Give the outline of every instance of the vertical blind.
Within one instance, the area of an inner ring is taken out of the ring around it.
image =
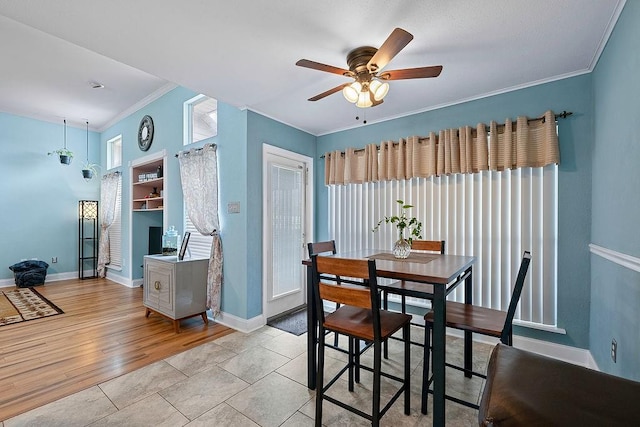
[[[398,235],[394,225],[384,224],[375,234],[372,229],[382,217],[397,213],[399,199],[413,205],[408,214],[423,222],[423,240],[445,240],[448,254],[466,255],[478,257],[473,272],[473,304],[498,309],[507,310],[523,251],[528,250],[532,252],[532,262],[520,302],[516,318],[524,321],[551,326],[556,326],[557,226],[557,165],[553,164],[543,167],[496,171],[484,171],[474,174],[459,174],[400,180],[329,186],[328,201],[329,235],[335,239],[339,252],[367,248],[391,249]],[[464,302],[464,290],[459,287],[448,298]]]

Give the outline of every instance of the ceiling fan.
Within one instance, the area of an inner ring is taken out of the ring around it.
[[[354,78],[354,82],[342,84],[310,98],[309,101],[316,101],[341,90],[347,100],[359,107],[364,108],[375,106],[381,104],[389,89],[388,80],[395,80],[438,77],[442,70],[442,65],[434,66],[382,71],[385,66],[413,39],[413,35],[400,28],[395,28],[379,49],[369,46],[358,47],[348,53],[347,58],[348,70],[305,59],[298,60],[295,65]]]

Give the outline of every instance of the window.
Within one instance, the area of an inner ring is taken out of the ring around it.
[[[121,218],[122,210],[121,206],[122,194],[122,179],[120,175],[117,190],[115,212],[116,212],[114,221],[109,229],[110,262],[107,267],[118,270],[122,268],[122,257]]]
[[[184,230],[191,233],[188,243],[186,256],[190,256],[192,258],[209,258],[210,255],[213,238],[212,236],[204,236],[197,230],[189,218],[185,206],[184,211]]]
[[[557,265],[558,166],[554,164],[539,168],[522,168],[500,172],[489,171],[473,174],[457,174],[400,180],[328,186],[329,238],[335,238],[338,251],[356,250],[366,247],[390,249],[398,236],[393,226],[383,226],[375,234],[371,231],[381,217],[397,211],[396,200],[400,199],[414,206],[408,213],[423,222],[422,237],[427,240],[445,240],[448,254],[477,256],[473,272],[474,288],[473,300],[475,304],[506,311],[523,251],[529,249],[534,257],[516,315],[519,324],[539,328],[556,327]],[[463,302],[464,287],[458,287],[448,298]]]
[[[217,136],[217,125],[218,121],[217,114],[217,100],[203,95],[198,95],[184,103],[184,145],[199,142]]]
[[[107,141],[107,169],[112,169],[118,167],[122,165],[122,135],[119,135]]]

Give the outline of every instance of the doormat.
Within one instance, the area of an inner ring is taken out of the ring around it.
[[[62,310],[43,296],[37,290],[30,288],[20,288],[14,290],[0,291],[0,326],[41,318],[64,313]]]
[[[299,336],[307,332],[307,310],[306,307],[285,315],[278,317],[267,322],[267,325],[293,334]]]

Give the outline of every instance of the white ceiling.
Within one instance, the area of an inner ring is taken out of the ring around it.
[[[274,1],[238,0],[193,1],[167,0],[0,0],[0,111],[50,121],[67,120],[82,126],[87,119],[93,129],[102,130],[179,84],[240,108],[247,108],[318,136],[360,125],[355,116],[374,122],[592,71],[626,0],[444,0],[278,0]],[[346,53],[364,44],[379,47],[396,26],[413,33],[414,39],[386,66],[384,70],[439,65],[444,67],[439,78],[393,81],[383,104],[363,111],[348,103],[339,92],[312,103],[306,99],[350,80],[345,77],[295,66],[296,61],[303,58],[346,69]],[[105,89],[91,89],[92,80],[105,84]]]

